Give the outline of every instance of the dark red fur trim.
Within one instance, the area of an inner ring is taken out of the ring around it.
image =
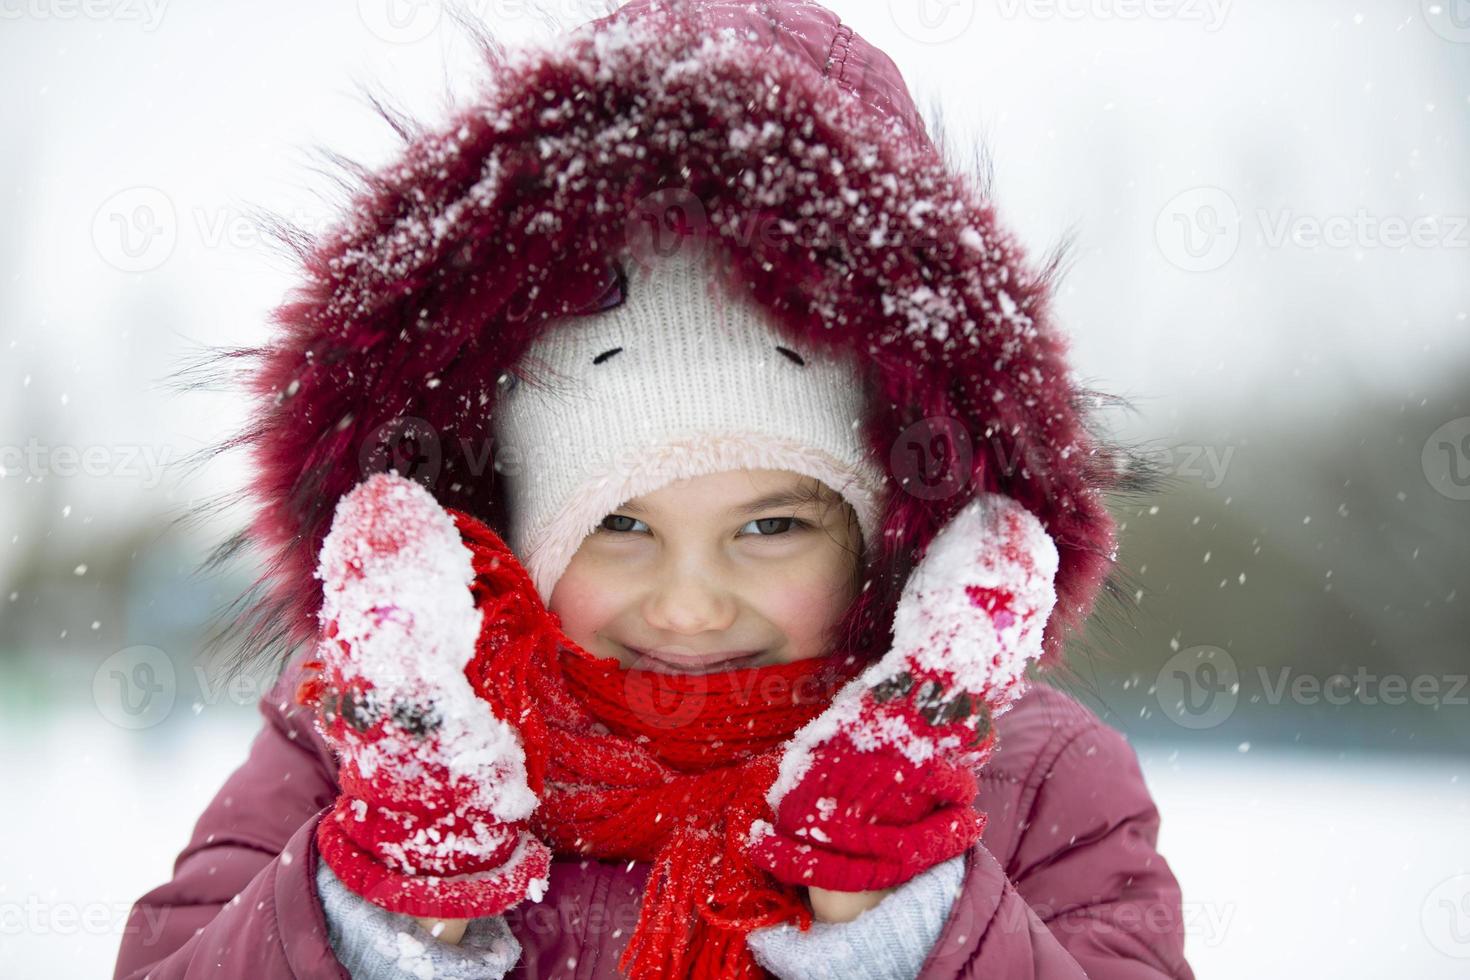
[[[762,302],[792,345],[857,352],[874,402],[863,433],[896,482],[919,477],[905,469],[917,423],[950,419],[974,441],[967,486],[944,497],[895,491],[868,554],[869,586],[839,626],[843,644],[875,655],[886,649],[897,595],[908,570],[940,527],[980,489],[1009,493],[1039,516],[1060,548],[1059,605],[1045,635],[1046,664],[1059,660],[1063,638],[1086,618],[1115,558],[1114,524],[1101,499],[1119,477],[1082,426],[1045,275],[1035,274],[971,177],[948,170],[937,151],[893,116],[876,113],[790,50],[721,39],[701,25],[697,8],[648,10],[638,20],[620,16],[535,53],[490,57],[495,87],[441,129],[415,137],[397,165],[367,177],[348,222],[306,252],[303,283],[273,315],[279,332],[249,384],[258,403],[246,438],[259,474],[251,489],[259,508],[248,534],[267,556],[252,615],[268,612],[291,645],[311,638],[321,594],[312,572],[337,499],[384,462],[376,447],[416,428],[430,466],[416,473],[441,502],[504,528],[504,504],[488,454],[497,382],[549,320],[598,299],[609,263],[626,253],[629,226],[657,193],[697,202],[711,240],[726,256],[729,282]],[[822,224],[826,235],[750,234],[797,218]],[[637,45],[621,31],[656,22]]]

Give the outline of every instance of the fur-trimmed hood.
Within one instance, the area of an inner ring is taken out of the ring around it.
[[[255,546],[263,562],[260,579],[228,615],[248,658],[271,651],[283,656],[314,635],[321,593],[312,573],[337,500],[369,474],[391,466],[424,483],[438,500],[504,529],[506,513],[490,442],[498,382],[551,319],[599,309],[633,240],[671,211],[699,225],[724,255],[729,287],[748,290],[796,349],[839,349],[860,354],[872,408],[863,435],[894,485],[866,560],[870,583],[840,626],[855,645],[885,651],[899,591],[914,561],[948,519],[981,490],[1007,493],[1036,514],[1058,545],[1057,607],[1046,629],[1043,666],[1059,663],[1063,639],[1087,617],[1116,562],[1115,529],[1103,496],[1129,487],[1119,455],[1086,424],[1087,396],[1073,381],[1050,309],[1054,265],[1034,270],[993,211],[981,176],[951,168],[929,136],[895,65],[814,2],[635,1],[542,47],[508,52],[485,40],[485,89],[437,130],[401,127],[407,145],[396,163],[378,172],[362,172],[349,217],[329,234],[300,244],[301,282],[273,316],[278,332],[255,356],[249,383],[255,401],[249,426],[230,444],[248,446],[255,468],[252,523],[220,552]]]

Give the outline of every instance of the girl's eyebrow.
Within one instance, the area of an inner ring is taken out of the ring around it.
[[[729,509],[729,514],[748,514],[776,507],[795,506],[808,502],[811,498],[811,492],[799,489],[792,489],[770,493],[741,505],[737,505]],[[644,508],[630,501],[624,503],[619,509],[625,512],[640,514],[646,513]]]
[[[749,514],[775,507],[796,506],[808,501],[812,497],[809,492],[797,489],[793,489],[771,493],[742,505],[730,508],[729,513],[734,514]]]

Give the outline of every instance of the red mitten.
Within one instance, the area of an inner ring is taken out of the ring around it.
[[[452,518],[420,485],[390,472],[371,476],[339,501],[316,575],[323,581],[322,636],[316,654],[321,677],[303,686],[302,700],[319,705],[319,726],[340,759],[341,797],[318,826],[317,841],[323,859],[350,889],[389,911],[422,917],[472,918],[497,914],[529,897],[538,902],[548,882],[551,851],[524,826],[539,801],[527,784],[524,753],[517,732],[476,695],[466,675],[483,622],[471,591],[475,578],[470,555]]]
[[[975,773],[992,755],[997,741],[992,722],[1023,693],[1025,665],[1040,655],[1042,634],[1055,602],[1056,546],[1033,515],[1010,497],[984,492],[962,510],[936,536],[907,582],[896,610],[892,650],[837,693],[829,709],[795,734],[786,748],[777,777],[767,795],[775,821],[754,821],[747,841],[753,861],[782,882],[841,891],[866,891],[893,887],[966,850],[982,835],[986,817],[973,806],[978,789]]]

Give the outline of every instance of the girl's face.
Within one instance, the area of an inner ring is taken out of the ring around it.
[[[831,629],[857,593],[861,537],[854,512],[835,492],[813,478],[782,470],[738,470],[680,480],[626,503],[585,538],[554,589],[548,607],[560,616],[566,635],[594,656],[618,659],[624,667],[664,672],[702,673],[791,662],[827,653]]]

